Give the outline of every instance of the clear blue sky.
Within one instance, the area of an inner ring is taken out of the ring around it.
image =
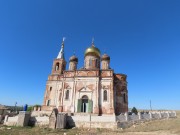
[[[18,105],[29,104],[42,104],[47,77],[51,72],[53,59],[57,57],[63,36],[66,36],[65,47],[65,57],[67,62],[75,50],[79,60],[78,68],[83,66],[84,51],[91,43],[92,37],[95,37],[95,45],[100,49],[102,53],[106,50],[107,54],[111,56],[111,67],[117,73],[123,73],[128,75],[129,107],[133,107],[149,109],[149,102],[151,99],[153,109],[180,109],[180,18],[180,1],[178,0],[87,0],[25,0],[0,0],[0,104],[13,105],[17,101]]]

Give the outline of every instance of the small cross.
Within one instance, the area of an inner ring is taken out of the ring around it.
[[[94,36],[92,39],[92,46],[94,46]]]
[[[92,39],[92,43],[94,44],[94,36]]]
[[[66,38],[64,36],[63,38],[63,42],[64,42]]]

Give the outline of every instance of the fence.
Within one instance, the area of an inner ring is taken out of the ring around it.
[[[176,112],[174,111],[157,111],[159,112],[155,112],[143,113],[139,112],[136,116],[136,114],[129,115],[128,113],[118,115],[117,117],[116,115],[116,121],[119,122],[135,121],[146,120],[161,119],[168,118],[166,119],[176,117]]]
[[[82,114],[77,114],[73,116],[68,116],[67,118],[67,122],[69,125],[70,126],[82,127],[103,128],[112,128],[116,127],[120,124],[124,124],[125,123],[127,124],[140,121],[152,120],[159,119],[165,119],[172,118],[176,117],[176,112],[174,111],[160,111],[160,112],[138,113],[137,115],[135,114],[129,115],[128,113],[117,115],[119,116],[111,115],[107,115],[99,116],[87,114],[80,115]],[[29,120],[30,124],[38,126],[49,125],[49,112],[38,111],[40,112],[32,112]],[[8,117],[8,115],[7,115],[4,120],[4,124],[10,126],[19,124],[18,123],[18,115],[14,117]]]

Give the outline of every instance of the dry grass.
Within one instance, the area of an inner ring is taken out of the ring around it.
[[[178,112],[177,113],[177,118],[162,120],[158,120],[146,122],[144,123],[136,124],[129,128],[125,129],[119,129],[115,131],[110,130],[106,129],[92,129],[89,131],[86,129],[78,129],[76,128],[72,129],[54,130],[46,128],[32,127],[24,127],[26,128],[18,127],[11,127],[11,129],[7,129],[7,127],[0,127],[0,135],[66,135],[95,135],[99,134],[104,135],[177,135],[179,134],[180,135],[180,111]]]
[[[180,134],[180,111],[177,111],[177,118],[166,119],[160,120],[156,120],[143,123],[138,124],[124,130],[124,132],[159,132],[159,133],[161,132],[171,134]]]

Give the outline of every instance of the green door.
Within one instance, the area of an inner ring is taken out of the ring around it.
[[[78,99],[77,112],[81,112],[82,99]]]
[[[93,103],[93,101],[92,100],[88,100],[88,112],[91,113],[92,113]]]

